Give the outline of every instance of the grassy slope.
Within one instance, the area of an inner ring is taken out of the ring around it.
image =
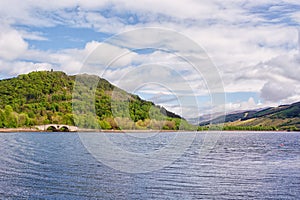
[[[284,105],[282,106],[269,108],[258,111],[246,111],[234,114],[230,114],[226,116],[226,118],[224,126],[228,128],[230,126],[230,130],[239,129],[246,128],[244,129],[279,130],[300,130],[300,102],[289,105]],[[221,122],[219,117],[211,121],[213,124],[217,124]],[[206,125],[210,122],[206,122],[201,125]]]

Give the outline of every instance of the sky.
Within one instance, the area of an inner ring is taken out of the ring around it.
[[[168,109],[187,118],[191,118],[221,110],[227,112],[250,109],[254,109],[292,103],[300,100],[300,44],[299,40],[300,4],[299,0],[183,0],[143,0],[139,1],[131,0],[122,1],[112,0],[95,1],[91,0],[61,0],[57,2],[41,0],[33,0],[29,1],[15,0],[6,1],[2,0],[0,4],[0,79],[8,78],[33,71],[55,69],[69,74],[94,73],[106,79],[125,90],[139,95],[143,98],[164,106]],[[218,94],[224,93],[225,101],[216,101]]]

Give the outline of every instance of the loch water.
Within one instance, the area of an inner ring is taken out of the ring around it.
[[[151,172],[139,173],[128,173],[106,165],[99,161],[86,149],[78,133],[0,133],[0,199],[300,199],[300,132],[247,132],[197,133],[191,145],[171,164]],[[174,134],[192,134],[190,133],[176,133],[168,132],[159,134],[159,139],[149,140],[145,137],[136,138],[131,135],[112,133],[105,133],[117,146],[126,143],[123,148],[127,147],[126,151],[134,150],[142,152],[147,148],[154,152],[163,144],[168,142],[168,138],[172,138]],[[201,154],[202,145],[206,134],[219,134],[212,148],[205,155]]]

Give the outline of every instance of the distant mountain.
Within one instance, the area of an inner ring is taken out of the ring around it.
[[[109,83],[108,81],[97,76],[84,74],[76,76],[69,76],[63,72],[53,71],[40,71],[24,74],[10,79],[0,80],[0,128],[7,127],[20,127],[47,124],[56,124],[79,125],[86,128],[94,128],[100,125],[102,129],[169,129],[174,130],[179,129],[180,124],[189,127],[188,123],[178,115],[169,111],[162,107],[158,106],[151,102],[143,100],[136,95],[130,94],[119,88]],[[95,91],[87,82],[99,83],[95,87]],[[94,95],[94,99],[89,101],[89,95]],[[74,114],[73,108],[78,112]],[[91,114],[96,113],[96,117]],[[75,86],[77,89],[74,93]]]
[[[297,102],[290,105],[283,105],[276,107],[272,107],[259,110],[252,110],[229,114],[225,116],[221,116],[211,120],[200,123],[200,126],[205,126],[211,124],[217,124],[224,123],[225,128],[231,127],[231,129],[241,129],[246,128],[244,129],[256,127],[257,128],[261,127],[262,130],[266,129],[283,130],[300,130],[300,102]],[[221,121],[225,118],[225,121]]]

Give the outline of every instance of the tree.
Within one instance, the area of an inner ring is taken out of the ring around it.
[[[4,128],[5,126],[6,117],[4,111],[0,109],[0,128]]]
[[[19,113],[18,122],[18,127],[27,126],[29,125],[29,118],[27,114],[25,113],[21,113],[20,115]]]
[[[4,115],[5,113],[4,127],[11,128],[16,128],[17,126],[17,117],[15,113],[14,114],[13,109],[10,105],[6,105],[5,108]]]

